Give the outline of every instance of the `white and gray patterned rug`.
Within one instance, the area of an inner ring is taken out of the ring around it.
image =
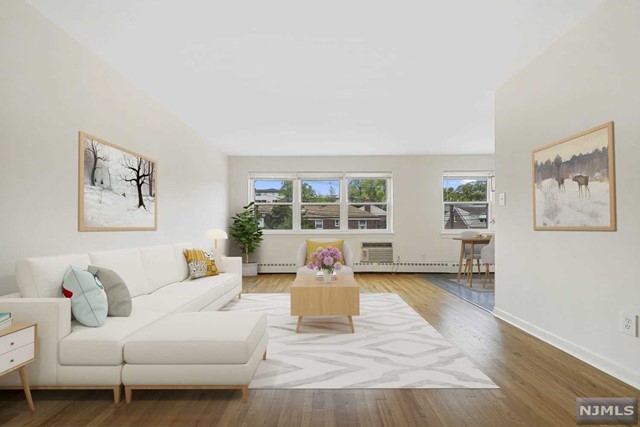
[[[290,315],[290,294],[259,294],[243,294],[242,299],[231,302],[222,310],[265,312],[268,316],[269,341],[267,359],[261,363],[249,388],[258,389],[272,388],[277,389],[408,388],[498,388],[488,377],[396,294],[382,293],[361,293],[361,315],[354,318],[355,334],[350,333],[346,317],[304,317],[300,333],[296,334],[295,330],[297,318]]]

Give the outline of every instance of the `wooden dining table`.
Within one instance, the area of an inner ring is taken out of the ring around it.
[[[470,255],[473,262],[474,251],[475,245],[485,244],[489,244],[491,240],[491,237],[475,236],[477,237],[454,237],[453,239],[461,242],[461,246],[459,258],[459,264],[458,269],[457,280],[459,283],[461,274],[465,250],[465,246],[470,243],[471,247],[471,253]],[[473,269],[473,264],[471,267],[471,271],[468,282],[470,287],[472,285]]]

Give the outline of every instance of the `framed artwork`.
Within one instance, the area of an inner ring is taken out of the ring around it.
[[[158,165],[154,160],[80,131],[79,136],[79,231],[130,231],[157,230],[157,220]]]
[[[613,122],[607,123],[534,150],[532,154],[533,172],[533,218],[535,230],[571,230],[594,231],[616,231],[615,173],[614,168],[614,139]]]

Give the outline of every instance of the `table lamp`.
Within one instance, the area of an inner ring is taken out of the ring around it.
[[[214,249],[217,250],[218,246],[218,239],[228,239],[228,235],[227,234],[224,230],[220,229],[210,229],[205,232],[205,238],[208,240],[213,240],[214,242]]]

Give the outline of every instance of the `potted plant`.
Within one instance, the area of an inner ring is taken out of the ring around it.
[[[243,263],[243,276],[257,276],[258,265],[249,261],[250,257],[260,245],[263,240],[258,211],[253,201],[251,203],[243,207],[243,210],[232,217],[233,222],[230,228],[230,234],[245,256],[245,263]]]

